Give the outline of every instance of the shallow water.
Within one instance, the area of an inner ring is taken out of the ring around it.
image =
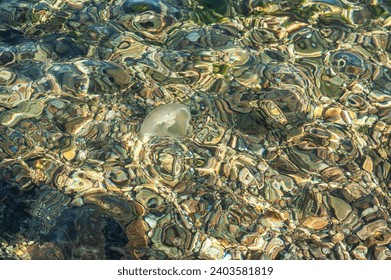
[[[65,0],[23,1],[0,1],[0,259],[391,259],[390,191],[391,187],[391,27],[391,1],[361,1],[195,0],[131,0],[103,1]],[[173,111],[154,109],[169,103],[184,104],[172,105]],[[183,108],[182,116],[176,117],[174,108]],[[188,126],[188,111],[192,114]]]

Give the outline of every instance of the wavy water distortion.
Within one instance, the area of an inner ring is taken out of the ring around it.
[[[390,191],[391,187],[391,30],[390,1],[342,1],[202,0],[96,0],[29,1],[9,0],[0,2],[0,259],[391,259]]]

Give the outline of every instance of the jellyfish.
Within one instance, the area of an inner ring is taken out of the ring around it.
[[[156,108],[149,113],[142,124],[139,133],[140,137],[144,142],[149,140],[152,136],[162,136],[169,137],[180,138],[186,135],[188,129],[190,118],[190,112],[189,108],[185,105],[178,103],[172,103],[163,105]]]

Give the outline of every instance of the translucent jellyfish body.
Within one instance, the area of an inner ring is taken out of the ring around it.
[[[148,141],[148,139],[154,136],[163,136],[179,138],[185,136],[187,132],[189,124],[190,118],[190,111],[188,107],[182,104],[176,103],[172,103],[157,107],[148,114],[141,126],[139,133],[140,136],[143,141]]]

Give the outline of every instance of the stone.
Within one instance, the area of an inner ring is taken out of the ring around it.
[[[335,215],[339,221],[343,220],[351,213],[352,209],[352,207],[347,203],[343,200],[334,196],[329,196],[329,200],[330,204],[334,211]]]
[[[379,232],[380,232],[386,228],[387,228],[387,225],[385,221],[383,220],[378,220],[362,227],[357,233],[357,235],[361,240],[365,240],[369,237],[374,235]]]
[[[308,228],[312,229],[317,230],[321,229],[327,226],[328,222],[325,218],[318,217],[313,216],[309,217],[302,223],[302,224]]]

